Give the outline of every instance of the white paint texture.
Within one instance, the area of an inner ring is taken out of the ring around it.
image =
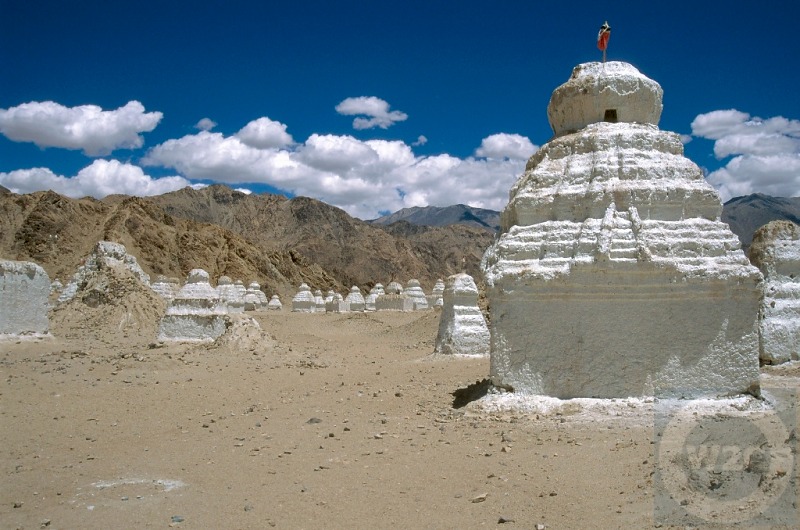
[[[800,360],[800,226],[789,221],[772,221],[755,232],[750,250],[751,261],[761,270],[765,277],[763,298],[759,315],[760,346],[759,350],[761,360],[770,364],[777,364],[792,360]]]
[[[0,334],[47,334],[49,330],[48,309],[48,299],[51,287],[50,279],[44,269],[35,263],[22,261],[0,260]]]
[[[218,290],[210,286],[208,273],[201,269],[193,269],[189,274],[186,282],[172,301],[160,323],[158,340],[165,341],[213,341],[225,332],[229,322],[226,305],[220,301]]]
[[[597,94],[612,93],[620,123],[605,123],[587,110],[577,113],[568,107],[594,108],[589,95],[559,87],[551,101],[550,116],[578,116],[586,122],[578,132],[560,135],[543,146],[529,161],[525,171],[510,191],[510,201],[502,215],[501,235],[485,254],[482,262],[491,312],[491,375],[496,385],[513,387],[516,392],[561,397],[622,397],[654,394],[693,397],[729,395],[758,389],[757,321],[761,274],[749,264],[735,235],[721,219],[721,200],[695,164],[684,157],[679,135],[656,128],[661,108],[660,89],[628,65],[608,63],[605,71],[592,63],[575,68],[581,84],[598,87]],[[557,118],[554,127],[572,128],[567,118]]]
[[[435,352],[445,354],[468,355],[488,355],[490,348],[490,333],[482,313],[478,305],[478,289],[472,277],[466,274],[462,273],[448,277],[443,293],[443,301],[439,329],[436,341]]]

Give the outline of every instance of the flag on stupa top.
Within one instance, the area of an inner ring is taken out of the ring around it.
[[[600,27],[598,35],[597,42],[597,46],[600,51],[605,51],[608,45],[611,29],[607,21]]]

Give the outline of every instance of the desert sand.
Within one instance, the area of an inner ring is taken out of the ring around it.
[[[579,400],[523,409],[503,409],[478,398],[489,367],[489,358],[432,356],[438,325],[439,311],[318,314],[264,311],[249,313],[261,325],[261,333],[247,326],[215,344],[155,343],[153,327],[101,326],[86,309],[53,316],[53,338],[6,340],[0,344],[0,451],[3,477],[0,483],[0,525],[4,528],[442,528],[644,528],[662,525],[654,515],[654,425],[652,400],[607,400],[591,407]],[[798,369],[790,364],[764,377],[788,387],[796,386]]]

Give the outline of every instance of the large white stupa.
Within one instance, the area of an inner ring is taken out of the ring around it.
[[[658,130],[662,101],[662,88],[626,62],[586,63],[575,68],[570,79],[554,91],[547,111],[555,136],[530,158],[525,170],[511,190],[509,202],[502,215],[500,236],[485,254],[482,263],[491,313],[491,375],[494,383],[520,392],[561,397],[621,397],[653,394],[690,397],[717,396],[758,391],[759,372],[757,318],[762,274],[748,262],[735,235],[720,219],[722,207],[718,194],[704,179],[700,168],[684,156],[679,134]]]

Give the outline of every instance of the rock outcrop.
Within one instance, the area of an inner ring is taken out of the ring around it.
[[[59,304],[71,300],[75,295],[86,283],[89,276],[100,269],[103,264],[108,267],[123,266],[136,276],[142,284],[149,286],[149,275],[144,272],[137,262],[135,257],[127,253],[125,246],[118,243],[107,241],[99,241],[85,261],[79,268],[58,298]]]
[[[482,261],[491,313],[491,375],[494,383],[520,392],[561,397],[621,397],[651,394],[693,397],[728,395],[759,390],[757,318],[762,274],[749,264],[734,233],[720,220],[721,204],[716,191],[704,180],[702,170],[684,156],[679,135],[657,129],[661,108],[661,89],[628,63],[586,63],[575,68],[571,80],[554,91],[548,111],[556,136],[531,157],[522,176],[511,189],[498,240],[486,252]]]
[[[759,268],[765,277],[763,298],[759,318],[760,343],[759,347],[760,359],[767,364],[779,364],[787,361],[800,359],[800,225],[787,221],[772,221],[755,232],[750,250],[750,261]]]

